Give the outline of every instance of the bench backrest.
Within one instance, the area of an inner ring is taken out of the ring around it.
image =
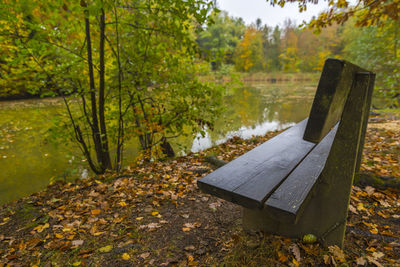
[[[347,61],[335,59],[327,59],[324,66],[311,110],[305,133],[303,138],[305,140],[317,143],[321,141],[322,139],[341,118],[345,104],[355,80],[357,73],[371,73]],[[363,103],[356,103],[360,105]]]
[[[356,161],[355,172],[358,173],[360,165],[368,118],[375,78],[375,74],[359,67],[347,61],[335,59],[327,59],[324,66],[319,83],[303,138],[305,140],[318,143],[332,128],[340,119],[342,121],[338,131],[347,136],[347,143],[358,147],[355,157]],[[345,110],[346,104],[348,106]]]

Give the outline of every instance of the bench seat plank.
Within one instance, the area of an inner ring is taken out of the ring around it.
[[[307,122],[307,118],[301,122],[250,151],[220,168],[198,181],[198,184],[201,190],[216,196],[249,208],[261,208],[265,200],[275,189],[312,149],[316,144],[302,139]]]
[[[264,204],[265,209],[270,210],[276,216],[294,221],[299,217],[299,212],[304,205],[306,205],[306,198],[310,196],[310,192],[324,168],[335,137],[338,126],[338,123],[307,156],[287,178],[275,191]]]

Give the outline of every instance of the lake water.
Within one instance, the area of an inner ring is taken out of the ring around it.
[[[65,112],[64,103],[58,99],[44,99],[40,100],[6,101],[0,103],[0,204],[20,198],[45,188],[52,179],[64,179],[68,180],[88,175],[88,168],[75,143],[56,142],[49,138],[49,129],[53,120]],[[224,100],[225,110],[222,114],[216,114],[217,120],[214,131],[206,131],[204,138],[200,134],[190,138],[182,138],[175,140],[174,148],[179,155],[191,152],[197,152],[223,142],[234,136],[249,138],[254,135],[262,135],[269,131],[286,128],[300,121],[308,116],[315,92],[317,81],[286,83],[248,83],[242,88],[228,91]],[[125,154],[128,163],[133,162],[139,148],[137,145],[131,144]]]

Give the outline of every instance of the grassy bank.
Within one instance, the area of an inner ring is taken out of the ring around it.
[[[203,81],[216,81],[231,82],[233,81],[247,83],[259,82],[270,83],[275,83],[284,82],[291,83],[301,81],[315,81],[316,84],[320,77],[320,73],[296,73],[274,72],[258,72],[254,73],[236,72],[229,72],[217,71],[210,74],[204,75],[200,75],[200,79]]]
[[[308,81],[315,81],[317,82],[320,77],[320,73],[288,73],[278,72],[274,72],[272,73],[241,73],[240,76],[242,81],[247,82],[285,82]]]

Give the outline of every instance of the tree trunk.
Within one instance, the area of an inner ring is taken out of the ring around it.
[[[161,145],[162,151],[166,156],[171,157],[175,157],[175,153],[172,147],[165,137],[164,138],[163,136]]]
[[[91,116],[92,121],[91,128],[93,141],[94,143],[97,160],[100,164],[99,171],[104,173],[105,167],[102,163],[102,148],[100,134],[98,119],[97,114],[97,110],[95,86],[93,67],[92,48],[91,38],[90,33],[90,27],[89,14],[88,10],[84,10],[85,20],[85,31],[87,43],[88,68],[89,74],[90,93],[91,109]],[[81,7],[87,7],[86,1],[81,0]]]
[[[105,98],[104,94],[105,92],[105,64],[104,59],[105,47],[104,49],[105,41],[105,15],[103,7],[101,10],[100,21],[99,28],[100,26],[100,36],[99,59],[100,66],[99,77],[99,119],[101,134],[101,161],[103,168],[108,169],[112,169],[112,166],[109,152],[107,132],[106,128],[105,119],[105,114],[104,110]]]

